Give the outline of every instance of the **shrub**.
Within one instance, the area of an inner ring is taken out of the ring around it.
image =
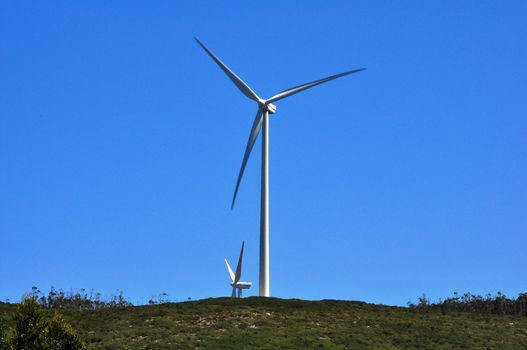
[[[64,321],[58,313],[54,313],[51,318],[47,318],[44,309],[38,303],[35,297],[27,297],[17,306],[14,317],[15,324],[11,338],[4,342],[5,349],[16,350],[84,350],[87,348],[75,333],[72,327]]]
[[[24,350],[45,349],[46,341],[46,325],[44,312],[37,302],[35,298],[31,297],[27,297],[17,306],[14,317],[15,324],[11,343],[12,347],[17,350]]]

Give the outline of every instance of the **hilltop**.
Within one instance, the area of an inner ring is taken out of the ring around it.
[[[59,311],[92,349],[290,349],[519,349],[527,349],[527,317],[504,315],[487,315],[465,312],[458,312],[442,314],[440,310],[421,310],[399,307],[369,304],[361,302],[329,300],[312,301],[249,297],[244,299],[216,298],[197,301],[83,311],[68,309]],[[11,322],[10,315],[15,305],[0,303],[0,323],[7,327]]]

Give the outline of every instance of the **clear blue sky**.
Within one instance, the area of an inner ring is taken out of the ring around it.
[[[267,97],[286,88],[363,65],[369,69],[277,102],[278,112],[271,120],[271,294],[278,297],[315,299],[334,298],[402,305],[424,293],[435,299],[459,292],[516,294],[526,290],[527,244],[527,34],[525,1],[412,1],[272,2],[256,5],[245,1],[216,4],[209,2],[3,2],[0,18],[0,299],[18,300],[31,286],[94,289],[108,296],[120,289],[136,303],[146,302],[151,295],[165,292],[176,300],[230,295],[224,257],[236,261],[242,239],[247,242],[243,280],[258,281],[259,188],[260,142],[253,151],[233,212],[229,206],[256,105],[241,94],[192,38],[198,36],[261,96]],[[258,294],[256,285],[247,295]]]

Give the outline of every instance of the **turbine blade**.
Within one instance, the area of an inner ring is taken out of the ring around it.
[[[196,41],[218,65],[229,77],[238,88],[241,92],[249,98],[257,102],[260,100],[256,93],[242,80],[233,72],[213,53],[202,43],[199,39],[195,38]]]
[[[226,258],[225,261],[232,283],[233,282],[234,284],[235,276]]]
[[[231,205],[231,209],[233,209],[237,195],[240,183],[249,157],[252,149],[262,126],[263,118],[263,111],[260,107],[258,110],[252,126],[248,141],[242,162],[237,181]]]
[[[232,298],[236,298],[236,288],[237,287],[233,286],[232,293]]]
[[[240,279],[241,278],[242,266],[243,255],[244,247],[244,241],[243,241],[237,266],[236,271],[234,283],[236,285]]]
[[[300,92],[315,86],[335,79],[348,75],[359,72],[367,68],[360,68],[334,75],[301,85],[285,90],[275,95],[266,101],[266,103],[272,103],[279,100]]]

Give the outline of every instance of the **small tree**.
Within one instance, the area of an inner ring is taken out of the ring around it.
[[[420,308],[424,309],[430,306],[430,299],[424,294],[422,294],[422,296],[418,298],[418,302],[417,307]]]
[[[47,335],[45,315],[43,310],[37,302],[35,297],[26,297],[17,307],[15,312],[14,319],[15,323],[13,335],[11,339],[11,344],[13,349],[20,350],[47,349],[46,338]]]
[[[46,318],[44,310],[38,303],[35,297],[26,297],[17,307],[14,317],[15,325],[12,336],[6,349],[21,350],[84,350],[87,348],[75,333],[72,327],[64,321],[58,313],[54,313],[50,319]]]

